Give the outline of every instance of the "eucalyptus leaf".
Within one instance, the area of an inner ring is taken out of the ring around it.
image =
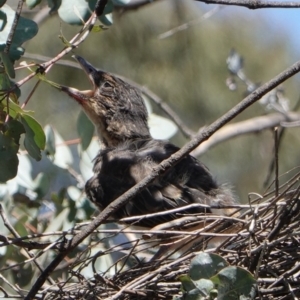
[[[20,115],[20,119],[24,127],[26,132],[25,135],[24,145],[30,156],[37,160],[41,160],[41,152],[45,147],[45,142],[46,140],[44,132],[40,124],[31,116],[27,114]]]
[[[208,279],[227,266],[228,266],[228,263],[220,256],[215,254],[211,254],[203,252],[202,252],[192,259],[190,267],[189,274],[191,278],[193,281],[198,280],[203,278]]]
[[[5,132],[5,136],[11,137],[18,146],[21,134],[25,133],[25,130],[23,125],[19,121],[14,119],[10,119],[7,123],[5,123],[6,130]]]
[[[61,4],[58,10],[58,14],[61,19],[65,22],[72,25],[83,25],[83,21],[87,21],[91,14],[91,9],[90,11],[89,4],[84,0],[62,0]]]
[[[179,276],[178,277],[178,278],[180,281],[185,292],[186,290],[187,292],[196,288],[195,284],[193,282],[189,276],[187,275],[181,275]]]
[[[230,266],[223,269],[216,275],[211,278],[212,282],[214,283],[218,290],[218,299],[226,299],[230,300],[243,299],[254,299],[255,295],[256,285],[256,281],[251,273],[246,270],[239,267]]]
[[[65,220],[66,220],[70,210],[68,209],[70,208],[66,207],[55,217],[46,229],[45,232],[52,232],[60,230],[63,228]]]
[[[49,13],[52,14],[50,13],[56,12],[59,8],[61,4],[61,0],[47,0],[48,4],[48,5],[51,9]]]
[[[24,155],[18,154],[19,163],[18,172],[16,178],[13,180],[19,185],[26,188],[27,189],[32,190],[33,188],[32,169],[32,165],[28,155]]]
[[[168,139],[175,135],[177,132],[178,128],[174,122],[166,118],[157,115],[153,113],[149,115],[148,119],[148,123],[150,131],[151,136],[156,139],[163,140]]]
[[[112,0],[112,2],[113,4],[123,6],[123,5],[126,6],[126,4],[127,4],[131,1],[129,0]]]
[[[14,226],[15,230],[17,231],[20,236],[27,236],[28,234],[28,232],[25,226],[26,221],[27,223],[28,217],[27,215],[24,215],[20,217]]]
[[[56,148],[55,155],[53,161],[53,163],[57,166],[61,168],[66,169],[73,163],[73,157],[71,151],[69,147],[65,142],[59,133],[54,129]]]
[[[86,181],[92,177],[93,173],[93,159],[95,158],[99,151],[100,145],[99,147],[99,142],[96,140],[94,138],[85,152],[81,153],[81,159],[79,164],[82,177]],[[79,153],[81,152],[80,150]]]
[[[49,177],[47,174],[43,173],[39,173],[35,179],[34,178],[32,190],[37,193],[37,194],[40,199],[46,195],[49,189],[50,185]]]
[[[41,0],[26,0],[26,4],[29,9],[32,9],[36,6],[41,3]]]
[[[0,0],[0,7],[2,7],[6,2],[6,0]],[[1,28],[0,30],[2,30]]]
[[[12,61],[19,59],[24,52],[24,50],[21,46],[24,42],[33,38],[38,32],[38,28],[37,24],[33,21],[20,16],[12,41],[10,48],[9,56]],[[4,28],[1,32],[0,39],[0,51],[4,50],[13,24],[16,12],[7,5],[6,4],[1,7],[0,24],[0,28]]]
[[[6,136],[2,133],[0,131],[0,182],[4,183],[4,182],[15,177],[17,173],[19,161],[18,160],[17,154],[19,147],[15,142],[13,138],[8,136]]]
[[[55,133],[53,127],[50,125],[46,125],[44,128],[45,135],[46,139],[45,150],[46,155],[54,156],[56,151],[56,146]]]
[[[4,52],[2,52],[0,53],[1,61],[2,62],[6,72],[9,76],[11,78],[15,78],[15,73],[14,66],[12,62],[9,58],[8,54]]]
[[[202,279],[195,281],[193,281],[198,290],[201,291],[201,294],[207,296],[211,293],[209,292],[214,289],[214,285],[212,281],[208,279],[203,279],[202,277]]]
[[[99,17],[99,19],[103,25],[110,26],[113,24],[113,16],[110,12],[110,14],[103,15]]]
[[[77,120],[77,131],[79,136],[81,140],[81,147],[84,152],[88,147],[93,137],[94,131],[94,125],[83,111],[81,111]]]

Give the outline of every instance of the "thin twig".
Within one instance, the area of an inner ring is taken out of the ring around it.
[[[217,6],[215,7],[204,14],[199,18],[196,19],[188,22],[172,29],[167,31],[163,33],[158,36],[159,39],[164,39],[169,37],[173,35],[178,32],[185,30],[193,26],[197,25],[211,17],[223,8],[222,6]]]
[[[250,0],[196,0],[194,1],[202,2],[208,4],[228,5],[231,6],[240,6],[252,9],[273,8],[299,8],[300,6],[300,2],[294,1],[266,1],[258,0],[254,1]]]
[[[275,170],[275,197],[278,197],[279,191],[279,168],[278,151],[279,146],[278,133],[278,127],[275,127],[274,130],[274,152]]]
[[[239,136],[243,136],[250,133],[256,133],[266,129],[272,128],[276,126],[280,126],[281,122],[288,119],[292,121],[299,120],[300,116],[299,112],[289,112],[286,116],[279,113],[275,113],[263,116],[256,117],[243,121],[226,125],[222,128],[206,141],[205,141],[191,153],[194,156],[199,156],[203,154],[213,147],[225,141]]]
[[[18,21],[20,17],[22,10],[24,0],[19,0],[16,12],[12,26],[10,30],[10,32],[7,39],[6,44],[4,51],[4,53],[9,53],[10,47],[12,43],[13,38],[18,24]]]

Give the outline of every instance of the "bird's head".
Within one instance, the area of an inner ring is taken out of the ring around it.
[[[128,140],[149,138],[150,134],[147,122],[147,111],[140,92],[134,87],[115,76],[97,69],[80,56],[74,56],[89,78],[93,86],[91,90],[80,91],[74,88],[62,86],[61,90],[65,92],[79,103],[87,115],[95,125],[99,135],[106,147],[114,147]]]

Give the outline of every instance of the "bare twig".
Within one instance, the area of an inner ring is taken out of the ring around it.
[[[300,6],[300,2],[294,1],[265,1],[259,0],[255,1],[249,0],[196,0],[194,1],[202,2],[208,4],[228,5],[231,6],[240,6],[252,9],[273,8],[299,8]]]
[[[259,132],[265,129],[272,128],[280,125],[282,121],[289,120],[294,121],[299,120],[300,114],[295,112],[290,112],[285,115],[279,113],[275,113],[263,116],[260,116],[236,123],[230,124],[225,126],[217,132],[208,140],[204,142],[191,153],[195,156],[200,156],[211,148],[223,142],[232,138],[246,134]]]
[[[275,127],[274,130],[274,153],[275,171],[275,197],[278,197],[279,191],[279,169],[278,152],[279,143],[278,138],[278,127]]]
[[[8,53],[16,30],[21,13],[24,0],[19,0],[15,16],[10,32],[7,39],[6,44],[4,51],[6,53]]]
[[[215,7],[204,14],[201,17],[186,23],[167,31],[163,33],[158,36],[159,39],[164,39],[169,37],[173,35],[178,32],[185,30],[193,26],[197,25],[211,17],[223,8],[222,6],[217,6]]]

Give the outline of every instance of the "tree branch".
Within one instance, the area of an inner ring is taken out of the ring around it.
[[[199,156],[203,154],[211,148],[216,145],[232,138],[246,134],[253,133],[261,131],[265,129],[272,128],[281,124],[281,122],[288,121],[294,122],[300,119],[300,113],[290,112],[285,115],[278,113],[257,117],[236,123],[227,125],[225,126],[217,132],[208,140],[204,142],[191,153],[194,156]]]
[[[245,7],[251,9],[272,8],[299,8],[300,6],[300,2],[294,1],[281,1],[283,2],[277,1],[267,1],[255,0],[257,1],[249,0],[196,0],[194,1],[202,2],[208,4],[228,5],[233,6],[240,6]]]

